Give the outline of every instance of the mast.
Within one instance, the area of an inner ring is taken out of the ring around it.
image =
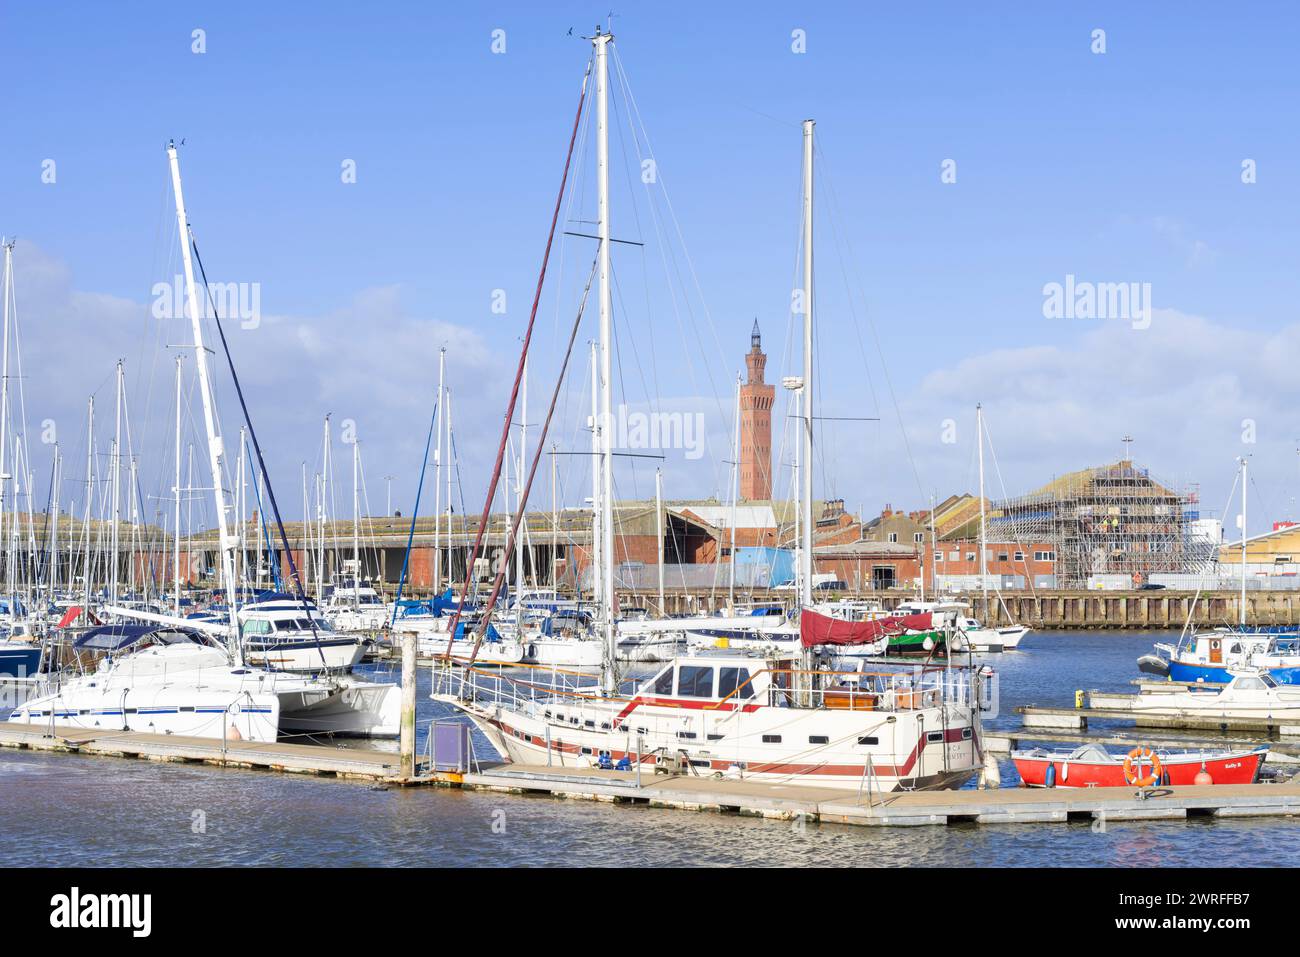
[[[122,361],[119,359],[116,366],[116,388],[115,437],[113,442],[111,458],[113,506],[110,547],[112,568],[111,573],[110,604],[116,604],[118,597],[118,588],[120,564],[120,555],[119,551],[121,498],[120,493],[123,369]]]
[[[558,529],[557,480],[557,458],[556,445],[553,441],[551,459],[551,512],[552,536],[550,587],[554,591],[558,586],[557,576],[558,556]]]
[[[186,281],[187,307],[192,327],[201,402],[203,410],[209,462],[218,530],[221,575],[224,582],[229,615],[230,641],[234,649],[238,649],[238,623],[232,563],[233,543],[229,535],[226,495],[223,482],[224,464],[224,445],[216,420],[197,294],[194,277],[189,228],[184,203],[177,151],[174,143],[169,143],[168,151],[182,251],[182,257]]]
[[[527,412],[528,382],[528,363],[526,355],[522,371],[521,394],[521,412],[518,466],[516,470],[515,499],[517,508],[521,505],[524,492],[524,476],[526,468]],[[514,548],[515,566],[516,613],[517,624],[522,622],[522,605],[519,598],[525,583],[525,552],[529,543],[527,537],[527,519],[525,514],[522,521],[522,528],[524,540],[522,548],[517,541]],[[507,526],[507,539],[510,534]]]
[[[442,491],[441,487],[443,460],[443,438],[442,419],[446,417],[443,405],[445,362],[446,348],[439,348],[439,365],[438,394],[435,406],[437,437],[437,449],[435,453],[435,471],[434,546],[433,589],[435,596],[439,593],[442,578],[441,547],[441,503]],[[450,526],[448,526],[448,537],[450,537]]]
[[[741,395],[741,378],[738,372],[736,383],[736,399],[733,432],[732,494],[730,524],[730,549],[729,590],[728,594],[730,615],[735,615],[736,541],[736,527],[739,485],[740,449],[740,417]]]
[[[612,446],[611,426],[612,420],[612,328],[610,274],[610,242],[608,108],[608,46],[614,37],[598,31],[592,42],[595,47],[597,104],[597,159],[599,258],[599,304],[601,399],[600,439],[602,464],[601,527],[603,560],[602,607],[601,622],[605,644],[602,673],[602,687],[608,694],[616,691],[617,680],[615,672],[616,640],[614,584]]]
[[[987,592],[987,543],[984,476],[982,404],[977,403],[977,435],[979,486],[980,529],[979,534],[979,564],[980,582],[983,605],[982,615],[986,625],[989,619],[989,612]]]
[[[7,486],[9,477],[6,471],[9,417],[8,412],[9,372],[10,307],[13,295],[12,256],[15,241],[6,241],[4,245],[5,264],[3,290],[4,303],[3,310],[3,345],[0,363],[0,540],[4,540]],[[8,579],[6,583],[12,594],[12,581]],[[8,569],[10,558],[6,556],[6,570]],[[17,509],[15,501],[14,515],[16,520]],[[6,547],[8,553],[12,547]]]
[[[812,514],[813,439],[813,200],[814,120],[804,120],[803,125],[803,289],[804,328],[803,333],[803,372],[801,394],[803,436],[801,462],[802,495],[801,508],[801,567],[800,600],[805,607],[812,604],[813,553]]]
[[[452,489],[453,471],[455,463],[452,442],[452,389],[448,386],[445,393],[446,413],[447,464],[446,481],[446,514],[447,536],[447,575],[449,582],[453,573],[452,552],[452,516],[453,512]]]
[[[657,555],[658,563],[657,574],[659,613],[660,618],[667,617],[665,612],[664,563],[664,517],[662,495],[662,468],[656,468],[656,513],[657,535]]]
[[[1240,628],[1244,631],[1246,624],[1246,568],[1247,546],[1247,459],[1243,455],[1241,459],[1242,505],[1242,525],[1239,622]]]
[[[324,592],[324,581],[326,558],[326,547],[325,542],[330,490],[329,485],[331,470],[331,415],[327,413],[324,423],[324,445],[322,474],[319,486],[319,500],[320,504],[318,545],[319,557],[316,597],[318,602],[322,600]]]
[[[592,538],[590,554],[592,577],[592,600],[598,607],[602,606],[603,577],[601,573],[603,549],[603,538],[601,532],[602,519],[601,496],[601,478],[602,464],[601,460],[599,394],[599,368],[597,350],[597,343],[593,340],[590,345],[591,374],[592,472]]]
[[[61,461],[59,449],[56,442],[53,451],[52,497],[50,518],[51,522],[50,553],[48,587],[48,593],[52,601],[55,596],[58,582],[58,562],[59,558],[58,549],[60,479]]]
[[[236,504],[235,540],[237,544],[235,563],[236,587],[242,589],[246,581],[247,552],[246,547],[246,489],[245,474],[247,448],[245,434],[245,428],[241,426],[239,433],[239,447],[236,470],[236,479],[234,491]]]
[[[176,373],[175,388],[176,394],[175,435],[174,504],[174,535],[173,580],[174,593],[173,610],[176,617],[180,617],[181,572],[180,558],[181,536],[181,425],[182,387],[182,368],[183,356],[179,355],[176,358]]]
[[[353,446],[353,509],[354,518],[353,525],[353,603],[354,609],[359,608],[360,571],[361,569],[359,539],[360,507],[359,482],[359,442],[354,437]]]
[[[91,590],[91,551],[90,526],[92,506],[95,497],[93,485],[94,437],[94,399],[93,394],[88,400],[87,452],[86,469],[86,496],[84,526],[84,591],[83,613],[89,623],[89,614]]]

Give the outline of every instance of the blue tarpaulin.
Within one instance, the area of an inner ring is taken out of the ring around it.
[[[789,550],[770,547],[742,547],[736,549],[735,560],[739,579],[743,578],[749,585],[771,587],[788,584],[794,582],[794,553]],[[752,567],[752,572],[742,576],[739,572],[742,567]]]

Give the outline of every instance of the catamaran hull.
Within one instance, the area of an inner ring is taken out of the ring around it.
[[[221,691],[166,686],[135,688],[78,688],[32,700],[12,712],[10,722],[91,729],[121,730],[217,739],[271,742],[276,740],[280,714],[280,699],[273,693]]]
[[[396,685],[341,680],[328,690],[306,690],[284,691],[279,694],[281,732],[287,734],[328,734],[338,736],[377,737],[398,737],[400,729],[401,689]]]

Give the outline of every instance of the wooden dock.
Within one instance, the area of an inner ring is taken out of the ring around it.
[[[439,785],[481,790],[800,821],[876,826],[1057,823],[1076,821],[1177,820],[1189,817],[1300,817],[1300,783],[1164,788],[1139,801],[1131,789],[1026,789],[926,791],[879,794],[864,786],[863,791],[685,775],[656,775],[651,768],[622,772],[577,768],[496,764],[468,774],[422,772],[407,780],[400,777],[397,753],[314,744],[234,742],[180,736],[60,727],[50,728],[0,722],[0,747],[325,776],[401,785]]]
[[[241,741],[224,743],[217,739],[111,730],[54,726],[52,736],[50,727],[22,723],[0,722],[0,747],[140,759],[162,762],[198,763],[221,767],[257,769],[377,781],[399,782],[399,755],[395,752],[285,742],[267,743]]]
[[[1156,789],[1143,801],[1129,788],[959,790],[904,792],[872,795],[843,789],[684,776],[656,776],[644,770],[638,787],[635,772],[600,772],[589,769],[504,765],[464,776],[464,787],[567,798],[795,820],[870,826],[912,826],[966,824],[1064,823],[1074,821],[1182,820],[1191,817],[1300,817],[1300,784],[1231,785]]]
[[[1257,732],[1268,738],[1300,738],[1300,724],[1293,719],[1201,717],[1186,715],[1162,715],[1125,707],[1091,707],[1070,708],[1023,706],[1015,709],[1021,716],[1025,729],[1086,731],[1090,720],[1125,721],[1132,722],[1135,727],[1230,732]],[[1107,699],[1107,705],[1120,702]]]

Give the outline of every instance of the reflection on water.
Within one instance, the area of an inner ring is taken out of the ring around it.
[[[1229,858],[1240,864],[1267,862],[1238,853],[1242,847],[1269,847],[1268,863],[1288,863],[1300,850],[1300,831],[1282,822],[1260,821],[1114,822],[1098,833],[1086,823],[874,829],[834,825],[808,825],[713,814],[437,789],[388,789],[340,780],[0,750],[0,857],[8,866],[237,865],[517,866],[598,865],[1078,865],[1198,865]],[[1002,716],[993,724],[1014,727],[1016,704],[1069,705],[1076,688],[1123,689],[1136,672],[1132,662],[1154,639],[1153,634],[1032,634],[1024,651],[989,659],[1002,676]],[[447,714],[427,697],[427,672],[422,676],[421,721]],[[475,738],[483,754],[491,754],[482,737]]]

